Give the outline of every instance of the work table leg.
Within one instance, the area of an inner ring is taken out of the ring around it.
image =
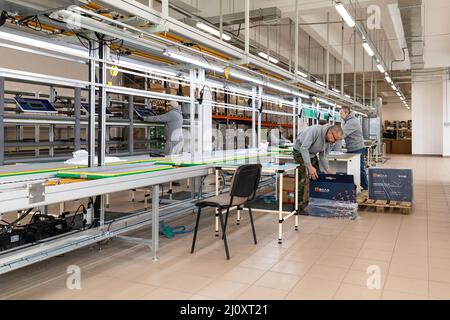
[[[158,253],[159,247],[159,185],[155,185],[153,186],[152,187],[152,241],[153,257],[153,261],[159,261]]]

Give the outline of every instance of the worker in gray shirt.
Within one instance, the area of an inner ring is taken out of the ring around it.
[[[171,155],[180,154],[182,151],[184,140],[182,130],[183,117],[180,105],[175,101],[171,101],[170,106],[168,112],[160,115],[145,117],[144,121],[148,122],[165,123],[165,128],[164,132],[166,141],[165,144],[165,155]]]
[[[356,117],[354,113],[349,107],[345,106],[340,109],[340,114],[342,121],[342,129],[343,129],[346,148],[348,153],[360,154],[360,165],[361,185],[362,189],[367,190],[368,188],[368,181],[366,173],[365,157],[366,151],[364,140],[363,136],[362,127],[359,121]]]
[[[298,171],[299,176],[298,193],[299,208],[304,211],[307,206],[309,201],[309,179],[315,180],[318,178],[319,166],[319,157],[323,169],[329,174],[333,174],[329,167],[329,161],[328,159],[332,146],[343,138],[343,132],[341,127],[337,125],[316,125],[305,128],[297,137],[294,143],[294,160],[299,164]]]

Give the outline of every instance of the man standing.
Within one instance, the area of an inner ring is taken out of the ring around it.
[[[350,153],[360,154],[360,165],[361,185],[362,189],[367,190],[368,188],[368,182],[366,173],[365,158],[366,151],[363,136],[362,127],[359,121],[356,117],[354,113],[349,107],[345,106],[341,108],[340,113],[341,119],[343,120],[342,125],[347,152]]]
[[[318,178],[319,164],[319,156],[323,169],[329,174],[333,174],[329,167],[329,162],[328,158],[332,145],[343,139],[343,131],[341,127],[337,125],[316,125],[305,128],[297,137],[294,143],[294,159],[299,165],[299,178],[298,193],[299,209],[304,210],[307,206],[309,202],[309,179],[315,180]]]
[[[171,101],[169,109],[166,113],[160,115],[154,116],[145,117],[143,121],[150,122],[165,123],[165,128],[164,132],[166,141],[165,144],[165,155],[171,155],[180,154],[182,151],[184,140],[182,131],[183,117],[180,105],[175,101]]]

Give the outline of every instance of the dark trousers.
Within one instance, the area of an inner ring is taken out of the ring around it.
[[[360,160],[361,158],[360,165],[360,173],[361,179],[360,177],[361,183],[361,187],[366,190],[368,189],[368,181],[366,171],[366,165],[365,161],[366,149],[364,148],[362,149],[353,151],[349,151],[348,153],[359,154],[361,155]]]
[[[294,150],[294,159],[297,164],[299,164],[298,173],[299,177],[298,178],[298,197],[299,209],[303,209],[307,207],[309,202],[309,182],[310,182],[307,170],[300,152]],[[320,171],[319,166],[319,162],[316,156],[315,158],[311,158],[311,163],[318,173]]]

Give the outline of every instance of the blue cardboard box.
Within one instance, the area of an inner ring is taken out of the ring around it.
[[[309,215],[313,216],[328,217],[356,217],[358,206],[356,202],[356,188],[353,175],[338,174],[338,175],[319,174],[319,178],[316,180],[311,180],[310,183]]]
[[[339,175],[319,174],[319,178],[316,180],[310,180],[310,198],[314,198],[325,199],[329,200],[351,202],[356,202],[356,193],[353,175],[337,174]]]
[[[413,175],[411,169],[401,169],[379,168],[369,168],[369,199],[378,200],[402,201],[413,202]]]

